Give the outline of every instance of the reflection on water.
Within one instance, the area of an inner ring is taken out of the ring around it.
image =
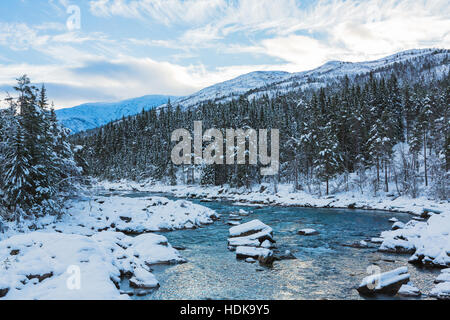
[[[187,248],[180,253],[187,259],[189,263],[173,266],[155,266],[153,272],[162,286],[144,299],[361,299],[355,288],[366,274],[367,267],[372,264],[377,264],[384,272],[400,266],[408,266],[413,283],[425,293],[430,291],[438,271],[417,268],[407,263],[408,256],[379,253],[375,249],[359,249],[344,247],[342,245],[378,236],[381,231],[390,229],[391,223],[387,220],[394,215],[400,220],[406,222],[411,218],[406,214],[396,214],[376,211],[267,207],[260,209],[234,206],[226,202],[209,202],[200,204],[214,209],[222,215],[222,219],[214,224],[201,229],[170,232],[164,234],[172,245],[181,245]],[[229,226],[225,224],[228,213],[242,209],[253,212],[249,217],[243,217],[243,222],[258,219],[272,227],[278,247],[282,250],[290,250],[299,259],[279,261],[270,269],[236,260],[234,253],[227,250],[227,241]],[[320,235],[308,237],[297,235],[297,231],[306,228],[312,228],[319,231]],[[148,197],[149,193],[133,193],[131,197]]]

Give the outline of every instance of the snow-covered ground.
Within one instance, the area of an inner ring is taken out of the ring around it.
[[[151,266],[157,264],[172,264],[185,262],[177,250],[170,246],[166,237],[148,232],[193,228],[212,223],[217,216],[214,210],[184,200],[174,201],[161,197],[142,198],[136,199],[117,196],[110,197],[96,197],[91,200],[73,201],[67,204],[67,213],[59,219],[52,217],[41,218],[33,222],[34,231],[30,231],[30,223],[17,227],[13,223],[7,224],[8,230],[0,235],[3,239],[0,243],[0,298],[9,299],[126,299],[130,296],[120,291],[119,284],[123,277],[129,278],[130,287],[143,291],[159,286],[158,281],[151,272]]]
[[[387,195],[373,196],[367,193],[363,195],[359,192],[355,191],[338,193],[334,195],[320,197],[303,191],[299,191],[293,192],[291,185],[279,185],[277,194],[273,192],[273,187],[263,184],[263,186],[251,190],[214,186],[181,185],[173,186],[150,182],[139,183],[130,181],[110,182],[103,181],[96,184],[95,187],[111,190],[133,190],[153,192],[170,193],[177,197],[184,198],[198,198],[208,200],[220,199],[233,201],[243,205],[262,206],[266,205],[279,206],[297,206],[310,207],[343,208],[375,210],[381,210],[395,212],[404,212],[419,216],[428,211],[450,212],[450,202],[445,200],[439,201],[422,197],[413,199],[407,196],[397,197],[393,195],[385,196]]]
[[[415,263],[433,266],[446,267],[450,267],[450,212],[446,211],[439,214],[431,214],[431,217],[426,221],[420,221],[412,220],[399,229],[386,231],[381,234],[383,241],[379,250],[390,252],[409,253],[413,254],[410,259],[410,263]]]
[[[163,236],[154,234],[143,234],[137,237],[133,238],[122,233],[105,231],[96,234],[90,237],[81,235],[41,232],[37,231],[25,234],[19,234],[0,242],[0,294],[6,299],[127,299],[129,295],[123,295],[118,288],[121,276],[128,275],[139,279],[142,288],[150,288],[158,285],[157,281],[151,273],[150,266],[154,264],[184,262],[183,258],[167,243],[167,239]]]

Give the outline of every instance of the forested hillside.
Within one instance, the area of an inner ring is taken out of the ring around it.
[[[271,97],[265,95],[260,98],[247,99],[247,95],[226,103],[220,104],[209,102],[187,109],[169,103],[165,109],[147,111],[140,114],[73,137],[74,142],[83,147],[82,155],[87,162],[90,174],[105,179],[118,179],[125,178],[134,180],[151,179],[161,180],[173,184],[179,183],[213,185],[229,184],[235,187],[249,187],[268,179],[275,185],[279,183],[291,183],[295,189],[304,189],[312,193],[322,194],[353,189],[376,194],[381,191],[416,196],[423,190],[434,197],[447,198],[450,163],[450,142],[449,119],[450,92],[448,66],[448,54],[442,60],[406,61],[377,71],[350,77],[344,76],[327,87],[318,89],[297,90]],[[177,167],[172,164],[170,156],[174,145],[170,139],[174,129],[185,128],[192,132],[195,120],[203,121],[203,128],[227,128],[280,129],[280,173],[274,178],[265,178],[260,175],[259,166],[245,165],[197,165]]]

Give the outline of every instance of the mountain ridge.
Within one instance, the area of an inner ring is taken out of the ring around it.
[[[98,127],[108,123],[122,118],[123,117],[135,115],[144,110],[148,110],[159,106],[166,103],[170,99],[175,99],[180,98],[175,96],[161,95],[148,95],[140,97],[115,102],[106,102],[86,103],[74,107],[55,110],[58,119],[63,126],[70,129],[72,133],[76,133]]]
[[[346,76],[353,78],[362,75],[366,75],[370,72],[379,72],[394,65],[417,59],[419,63],[425,63],[428,58],[433,61],[434,68],[441,68],[440,73],[449,72],[449,49],[414,49],[396,53],[380,59],[360,62],[330,61],[314,69],[305,71],[291,73],[283,71],[254,71],[237,77],[205,88],[185,97],[155,96],[146,96],[138,98],[125,100],[118,103],[108,103],[86,104],[69,109],[78,108],[86,113],[90,111],[85,109],[93,106],[97,108],[105,108],[109,105],[125,104],[130,107],[123,113],[120,107],[114,117],[95,119],[91,119],[86,123],[85,117],[69,116],[65,115],[63,109],[57,111],[57,115],[62,124],[71,129],[73,133],[99,127],[111,121],[115,121],[125,116],[135,115],[142,111],[142,107],[153,108],[153,107],[162,108],[166,107],[168,98],[171,98],[172,106],[179,106],[183,109],[195,107],[209,100],[218,103],[224,103],[244,95],[249,99],[257,98],[265,94],[272,95],[302,89],[314,89],[324,87]],[[142,105],[138,102],[145,97],[161,97],[149,106],[146,100]],[[443,59],[444,63],[436,62],[438,58]],[[138,105],[131,109],[130,103]]]

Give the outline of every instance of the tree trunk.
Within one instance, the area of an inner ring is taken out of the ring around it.
[[[377,158],[377,166],[376,164],[377,172],[377,184],[376,189],[378,190],[380,182],[380,164],[378,156]]]
[[[387,160],[384,161],[385,173],[385,192],[389,192],[388,178],[387,167]]]
[[[329,180],[327,176],[326,181],[326,194],[328,197],[329,193]]]
[[[425,182],[425,186],[428,186],[428,181],[427,164],[427,154],[426,156],[427,150],[426,151],[427,140],[426,133],[424,133],[424,164]]]

